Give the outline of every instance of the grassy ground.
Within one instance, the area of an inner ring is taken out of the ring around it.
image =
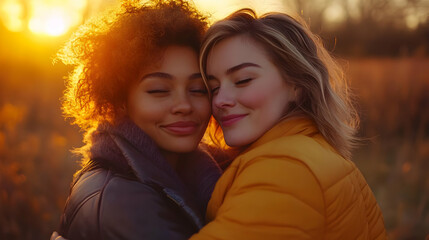
[[[77,168],[76,159],[69,153],[69,149],[81,146],[81,137],[77,128],[69,126],[61,116],[59,102],[63,89],[62,76],[66,75],[67,69],[61,66],[52,66],[50,62],[40,62],[41,58],[48,59],[51,53],[34,60],[28,57],[39,53],[33,53],[28,49],[19,49],[21,55],[0,59],[0,239],[48,239],[52,230],[56,228],[68,193],[68,188],[73,173]],[[355,151],[353,159],[362,171],[374,192],[383,212],[390,239],[424,239],[429,233],[429,59],[409,58],[405,59],[352,59],[345,62],[346,72],[356,93],[362,120],[359,135],[365,139],[360,148]]]
[[[360,136],[366,139],[362,147],[355,151],[353,159],[363,172],[374,192],[383,212],[390,239],[423,239],[429,235],[429,93],[429,59],[411,58],[407,59],[356,59],[348,61],[347,72],[357,96],[361,115],[361,122]]]

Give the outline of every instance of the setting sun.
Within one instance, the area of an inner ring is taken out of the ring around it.
[[[64,1],[44,0],[33,0],[27,1],[11,0],[7,0],[0,3],[1,17],[6,28],[7,28],[11,31],[18,32],[27,29],[36,34],[39,34],[53,36],[59,36],[68,32],[73,27],[81,23],[83,19],[83,13],[85,10],[87,4],[87,0],[68,0]]]
[[[68,32],[72,28],[83,23],[84,14],[90,9],[95,10],[99,8],[103,5],[108,5],[112,3],[119,3],[119,0],[112,0],[106,1],[101,4],[101,0],[30,0],[26,1],[18,0],[4,0],[0,2],[0,19],[8,30],[15,32],[20,32],[28,30],[35,34],[54,36],[59,36]],[[285,10],[283,2],[276,0],[250,0],[246,1],[238,0],[218,0],[214,1],[208,0],[194,0],[195,3],[202,11],[211,15],[211,21],[215,21],[224,17],[236,10],[245,7],[250,7],[254,9],[259,13],[263,13],[269,11],[280,11]]]
[[[31,31],[35,33],[40,33],[55,36],[61,35],[65,33],[71,25],[70,22],[65,19],[66,15],[61,14],[61,9],[43,9],[43,7],[39,13],[34,15],[30,20],[28,26]]]
[[[70,32],[71,29],[83,23],[86,18],[110,5],[118,4],[121,0],[0,0],[0,21],[10,32],[22,32],[29,31],[37,35],[60,36]],[[213,22],[227,16],[227,15],[240,8],[247,7],[254,9],[258,14],[274,11],[286,12],[291,14],[296,13],[306,14],[311,7],[303,8],[304,5],[294,1],[268,0],[193,0],[196,6],[205,13],[210,15],[209,21]],[[359,20],[360,15],[359,11],[365,8],[359,8],[359,5],[365,0],[349,0],[345,2],[321,0],[314,3],[316,7],[326,4],[326,6],[321,12],[323,19],[327,23],[325,26],[334,28],[343,23],[347,17]],[[420,9],[410,8],[406,10],[404,22],[408,29],[415,29],[422,23],[426,21],[427,14],[424,8]],[[397,0],[398,4],[404,4],[405,0]]]
[[[76,26],[82,22],[82,15],[87,3],[86,4],[86,0],[82,0],[78,1],[74,0],[62,1],[36,0],[32,0],[31,9],[31,15],[28,23],[28,27],[32,32],[40,34],[44,34],[54,36],[58,36],[63,34],[67,32],[72,27]]]
[[[24,27],[23,16],[23,12],[24,12],[22,4],[18,1],[14,0],[6,0],[1,3],[0,8],[0,16],[3,23],[9,30],[13,32],[17,32],[22,31]]]

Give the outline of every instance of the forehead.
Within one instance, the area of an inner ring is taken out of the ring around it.
[[[153,56],[153,61],[149,64],[141,66],[141,74],[145,74],[149,72],[161,71],[162,72],[170,72],[176,74],[185,74],[189,72],[199,72],[198,63],[198,59],[197,52],[190,47],[173,45],[166,48],[159,52],[159,54]]]
[[[192,48],[184,46],[177,46],[173,45],[166,48],[165,49],[162,53],[158,63],[156,67],[162,68],[177,67],[181,68],[185,66],[188,67],[193,67],[198,66],[198,58],[197,54]]]
[[[259,65],[266,61],[269,61],[268,56],[261,45],[254,40],[249,37],[245,36],[234,36],[217,42],[214,46],[210,51],[208,55],[207,62],[207,70],[209,74],[215,74],[220,71],[224,71],[229,68],[238,65],[242,63],[247,62],[255,63]]]

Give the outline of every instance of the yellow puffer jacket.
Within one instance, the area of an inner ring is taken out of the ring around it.
[[[302,119],[293,119],[279,123],[234,160],[221,177],[216,185],[207,209],[207,218],[210,222],[190,239],[195,240],[212,239],[257,240],[292,239],[387,239],[382,214],[373,194],[362,175],[353,162],[345,159],[335,152],[318,131],[314,124],[310,120]]]

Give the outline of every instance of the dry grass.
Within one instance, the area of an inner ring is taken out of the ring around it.
[[[42,64],[36,58],[33,63],[25,58],[11,62],[11,58],[6,58],[0,62],[0,94],[0,239],[48,239],[52,230],[56,228],[68,193],[67,189],[77,165],[68,150],[81,145],[81,138],[77,128],[71,127],[62,119],[59,107],[59,98],[64,87],[61,79],[66,73],[67,69],[59,67],[53,68],[50,63]],[[383,212],[390,239],[422,239],[429,234],[429,96],[429,59],[354,59],[347,62],[347,71],[358,98],[362,119],[360,135],[367,139],[354,154],[354,160],[362,171],[374,192]]]
[[[365,140],[362,147],[354,152],[354,160],[363,172],[374,192],[383,212],[390,239],[423,239],[429,235],[429,97],[429,59],[408,58],[406,59],[353,59],[348,61],[347,73],[357,96],[362,120],[360,134]]]

